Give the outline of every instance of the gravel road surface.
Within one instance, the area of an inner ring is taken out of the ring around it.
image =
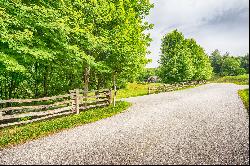
[[[125,100],[132,102],[133,106],[126,111],[112,117],[71,129],[36,140],[14,147],[5,149],[0,151],[0,165],[7,164],[122,164],[218,164],[249,164],[249,116],[240,99],[237,94],[237,90],[249,87],[232,84],[217,84],[213,83],[200,86],[195,88],[178,91],[131,98]]]

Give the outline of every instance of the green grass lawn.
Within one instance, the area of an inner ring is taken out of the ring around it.
[[[118,103],[117,101],[116,107],[108,106],[108,107],[92,109],[85,111],[84,111],[77,115],[76,114],[57,118],[28,124],[21,126],[16,126],[0,129],[0,148],[6,147],[12,145],[23,143],[29,140],[30,140],[45,136],[49,134],[58,132],[64,129],[75,127],[84,124],[96,121],[101,119],[106,118],[121,112],[127,109],[131,104],[127,102],[123,102],[119,101]]]
[[[210,82],[223,83],[234,83],[240,85],[248,85],[249,83],[249,74],[243,74],[245,75],[233,76],[226,76],[222,77],[216,76],[211,79]]]
[[[131,97],[147,95],[148,93],[148,87],[151,86],[159,86],[162,84],[158,83],[147,83],[143,84],[135,83],[129,83],[126,88],[122,89],[120,89],[117,91],[117,95],[116,98],[118,99]]]
[[[135,83],[129,83],[126,88],[122,89],[119,89],[117,92],[116,100],[117,99],[132,97],[147,95],[148,95],[148,87],[158,87],[164,84],[158,83],[147,83],[143,84]],[[189,85],[191,86],[187,86],[182,88],[178,87],[180,88],[176,88],[173,90],[181,90],[191,88],[198,86],[200,85]],[[114,91],[113,94],[114,96]]]
[[[249,111],[249,89],[245,89],[243,90],[239,90],[238,93],[240,97],[241,98],[243,103],[244,103],[246,109]]]

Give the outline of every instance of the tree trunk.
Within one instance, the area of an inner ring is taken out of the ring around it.
[[[84,70],[84,92],[87,92],[88,91],[89,79],[89,75],[90,69],[89,65],[87,65]]]
[[[114,91],[113,102],[113,106],[117,105],[116,104],[116,92],[117,94],[116,87],[116,76],[114,72],[113,74],[113,85]]]
[[[34,92],[35,98],[38,97],[38,65],[36,61],[35,66],[34,80],[35,78]]]
[[[104,88],[103,83],[103,75],[99,73],[97,75],[97,88],[98,90]]]
[[[13,78],[12,76],[10,82],[9,86],[9,90],[8,99],[11,99],[12,98],[12,94],[14,86],[14,83]]]
[[[4,77],[6,78],[4,82],[5,82],[4,85],[5,86],[4,91],[5,96],[4,99],[8,99],[8,82],[10,77],[11,76],[7,75]]]
[[[43,82],[43,84],[44,94],[42,95],[47,96],[48,94],[48,78],[50,67],[51,66],[47,66],[45,69],[44,77]]]
[[[84,69],[84,86],[83,84],[84,88],[83,86],[84,91],[83,94],[84,96],[87,97],[88,93],[88,88],[89,80],[89,76],[90,68],[88,64],[87,64],[85,68]],[[87,105],[86,103],[87,99],[88,98],[84,98],[86,99],[83,99],[84,103],[85,108]]]

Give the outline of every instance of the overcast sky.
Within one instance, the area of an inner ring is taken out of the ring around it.
[[[249,4],[248,0],[149,0],[155,5],[146,19],[148,22],[154,24],[154,29],[149,31],[153,40],[149,49],[152,53],[146,57],[153,59],[152,63],[147,65],[147,67],[157,67],[160,53],[161,38],[167,33],[171,32],[172,30],[176,29],[182,32],[186,38],[194,38],[205,50],[207,54],[211,54],[212,50],[219,49],[223,55],[226,51],[235,56],[243,55],[249,52]]]

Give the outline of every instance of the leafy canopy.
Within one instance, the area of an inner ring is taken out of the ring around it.
[[[197,44],[194,39],[185,39],[182,33],[175,30],[166,35],[162,38],[161,51],[161,55],[159,63],[160,63],[159,71],[159,75],[163,81],[167,83],[187,81],[193,80],[197,80],[210,79],[212,72],[212,70],[208,56],[205,53],[203,48]]]

